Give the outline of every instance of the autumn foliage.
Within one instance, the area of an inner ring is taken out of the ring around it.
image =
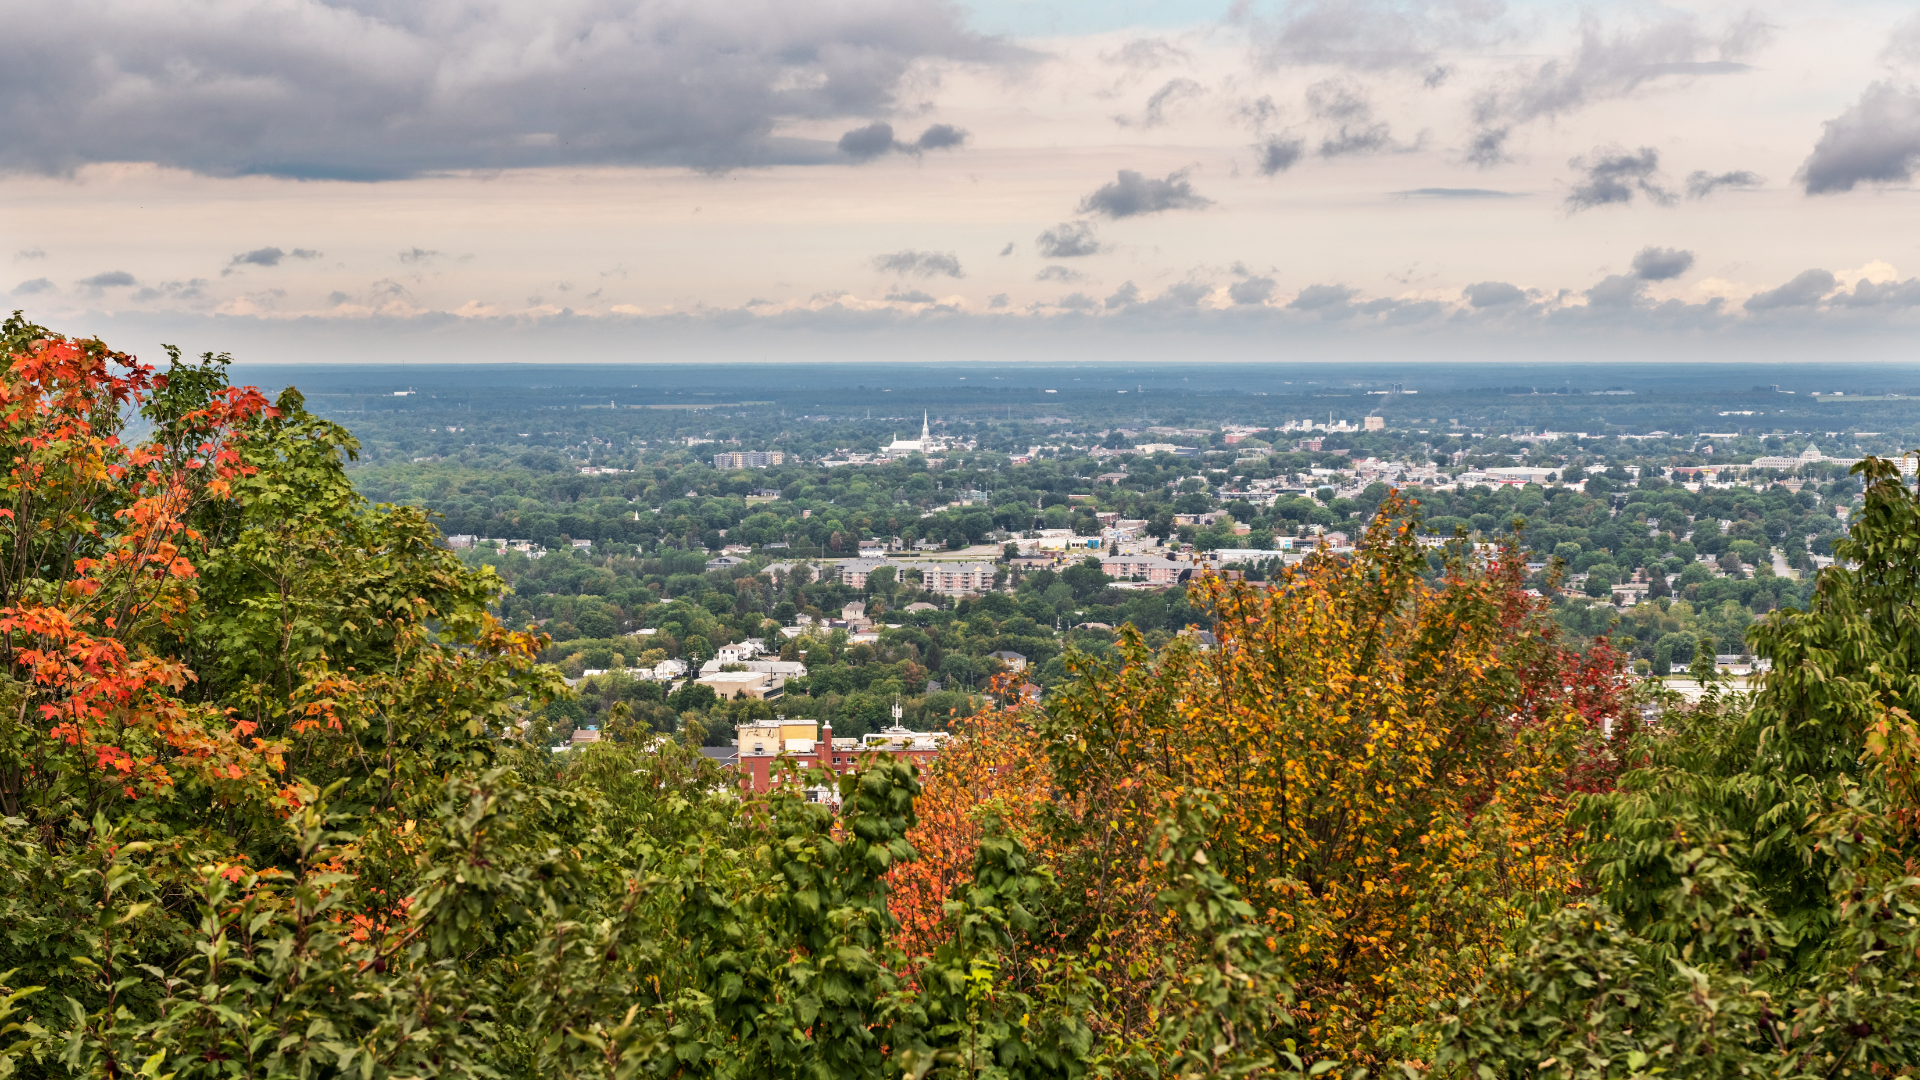
[[[197,571],[190,556],[200,537],[188,522],[199,505],[230,496],[234,479],[254,472],[236,449],[251,421],[275,412],[257,390],[232,388],[180,414],[153,440],[131,446],[120,439],[121,410],[166,387],[167,377],[99,343],[45,337],[23,343],[0,376],[0,436],[7,472],[0,494],[0,548],[7,558],[0,565],[0,648],[25,680],[20,705],[43,724],[50,741],[40,766],[80,770],[92,786],[117,786],[127,798],[171,787],[181,767],[223,793],[240,787],[269,788],[281,765],[279,747],[253,736],[253,726],[180,700],[194,673],[179,661],[142,645],[151,630],[176,626],[192,605]]]
[[[889,907],[900,925],[896,937],[908,957],[926,958],[950,936],[942,904],[971,881],[980,840],[989,823],[1049,861],[1041,822],[1052,786],[1050,761],[1035,729],[1032,709],[992,708],[956,722],[955,735],[916,801],[917,824],[908,836],[917,858],[889,871]]]
[[[418,933],[415,886],[363,866],[365,850],[320,843],[314,824],[338,813],[438,798],[452,765],[483,765],[529,694],[558,683],[533,662],[539,641],[501,629],[483,608],[495,587],[440,549],[423,514],[365,508],[342,471],[351,436],[307,413],[294,391],[272,404],[255,388],[228,385],[221,357],[156,369],[95,340],[71,340],[15,318],[0,329],[0,465],[0,858],[8,966],[61,984],[66,1070],[122,1076],[148,1022],[140,1011],[176,992],[127,976],[141,964],[178,964],[198,896],[239,894],[263,923],[338,928],[334,958],[373,957]],[[383,846],[399,855],[420,843],[398,819]],[[0,1076],[16,1061],[0,1047]]]
[[[1155,650],[1128,627],[1103,655],[1068,654],[1072,679],[1039,703],[1005,686],[1000,705],[961,722],[930,774],[881,755],[847,776],[806,778],[835,808],[791,788],[743,803],[733,776],[679,741],[633,738],[556,756],[521,737],[534,712],[565,689],[534,636],[508,631],[488,613],[501,583],[445,550],[425,513],[364,503],[345,473],[354,440],[287,391],[274,400],[228,385],[220,356],[154,371],[93,341],[71,341],[15,318],[0,328],[0,503],[0,1075],[176,1078],[536,1076],[566,1080],[1325,1077],[1907,1076],[1920,1048],[1920,728],[1920,500],[1889,461],[1864,461],[1865,504],[1808,612],[1774,612],[1749,638],[1774,664],[1751,697],[1716,688],[1695,706],[1629,683],[1614,650],[1564,648],[1514,553],[1420,544],[1411,503],[1388,499],[1352,555],[1316,554],[1267,583],[1198,576],[1186,593],[1209,627]]]
[[[1475,985],[1532,908],[1580,890],[1580,855],[1566,818],[1570,795],[1608,785],[1618,769],[1605,736],[1629,715],[1618,657],[1603,647],[1583,656],[1559,646],[1540,600],[1523,591],[1517,555],[1483,565],[1461,550],[1435,579],[1398,501],[1387,504],[1354,558],[1314,557],[1268,584],[1201,579],[1194,591],[1214,613],[1218,646],[1204,650],[1186,637],[1156,656],[1129,630],[1110,661],[1076,660],[1076,680],[1044,709],[1010,709],[980,718],[929,778],[916,840],[927,861],[901,871],[895,900],[912,953],[925,950],[940,888],[960,878],[981,804],[1013,823],[1060,886],[1067,917],[1049,922],[1033,949],[1091,954],[1119,1005],[1104,1017],[1113,1034],[1147,1025],[1162,960],[1190,948],[1161,904],[1166,868],[1155,835],[1173,805],[1202,792],[1221,809],[1206,839],[1210,861],[1253,907],[1289,967],[1299,1040],[1327,1058],[1378,1063],[1414,1046],[1407,1033],[1434,1004]]]

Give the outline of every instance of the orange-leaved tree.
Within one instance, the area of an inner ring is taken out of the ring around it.
[[[899,924],[895,938],[907,957],[921,962],[953,934],[942,905],[972,880],[978,847],[989,817],[997,820],[1001,831],[1017,840],[1044,865],[1051,857],[1039,819],[1052,787],[1050,760],[1036,733],[1034,709],[997,705],[956,722],[951,739],[926,776],[915,804],[917,822],[907,837],[918,855],[915,860],[898,864],[888,874],[890,910]]]
[[[188,522],[201,505],[230,496],[233,482],[253,471],[236,450],[249,424],[273,411],[256,389],[229,387],[179,415],[155,439],[135,445],[121,439],[128,410],[165,383],[167,377],[95,340],[77,341],[29,332],[16,316],[5,328],[14,350],[0,374],[0,454],[6,470],[0,492],[0,652],[12,674],[0,720],[12,750],[0,776],[0,802],[10,816],[22,814],[29,775],[46,784],[62,774],[75,777],[92,809],[114,792],[127,798],[171,788],[182,767],[225,796],[270,783],[281,767],[277,745],[254,737],[252,726],[182,697],[194,673],[176,659],[150,647],[155,634],[179,626],[195,597],[197,571],[189,555],[200,537]]]
[[[95,340],[71,340],[13,316],[0,331],[0,815],[0,999],[21,979],[48,987],[30,1006],[38,1031],[56,1033],[69,1071],[120,1075],[151,1055],[152,1024],[189,1015],[165,1003],[182,989],[174,975],[209,957],[208,978],[231,985],[219,971],[221,921],[201,922],[209,882],[248,889],[262,919],[293,911],[269,889],[297,879],[326,893],[324,922],[355,930],[323,948],[302,915],[284,976],[253,987],[270,999],[299,989],[338,994],[342,967],[312,968],[317,949],[350,966],[420,931],[411,911],[425,876],[416,821],[431,817],[446,790],[493,766],[531,702],[560,688],[557,673],[535,662],[542,639],[507,632],[486,613],[499,579],[463,567],[422,512],[365,505],[343,468],[352,437],[306,412],[291,389],[273,405],[255,388],[228,385],[224,356],[158,371]],[[12,1046],[0,1050],[0,1073],[13,1066]],[[365,838],[338,831],[355,819]]]

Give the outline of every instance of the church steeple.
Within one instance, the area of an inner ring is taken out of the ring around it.
[[[923,425],[921,435],[921,441],[923,448],[930,438],[930,432],[928,422],[928,416],[927,412],[923,410]]]

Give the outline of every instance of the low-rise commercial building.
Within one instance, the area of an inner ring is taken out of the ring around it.
[[[702,665],[700,677],[721,673],[726,668],[779,676],[783,679],[804,677],[809,673],[804,663],[797,661],[784,661],[776,659],[754,659],[724,662],[716,658]]]
[[[1289,563],[1295,562],[1304,556],[1304,552],[1296,552],[1289,538],[1280,538],[1288,541],[1282,546],[1275,549],[1218,549],[1207,553],[1208,561],[1216,565],[1226,565],[1243,562],[1262,562],[1277,558]]]
[[[748,670],[750,671],[718,671],[703,674],[694,682],[710,687],[721,700],[728,701],[744,698],[767,701],[777,700],[784,695],[785,677],[774,673]]]

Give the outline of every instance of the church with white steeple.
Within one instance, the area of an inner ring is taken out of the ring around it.
[[[924,453],[943,448],[942,443],[934,439],[930,434],[930,427],[927,413],[923,411],[923,426],[918,440],[904,440],[896,439],[884,448],[884,453],[890,456],[905,456],[916,452]]]

